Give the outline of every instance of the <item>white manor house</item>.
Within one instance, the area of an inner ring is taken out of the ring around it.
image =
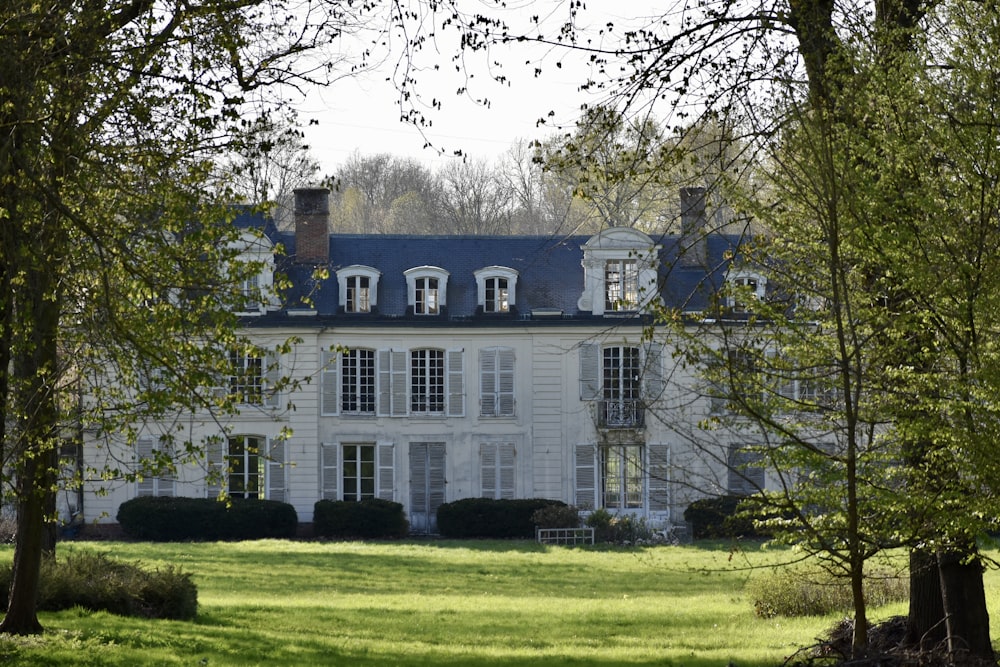
[[[85,522],[114,523],[119,504],[139,495],[215,497],[220,489],[206,482],[206,467],[227,463],[223,483],[232,497],[258,497],[290,502],[302,523],[309,523],[318,499],[359,500],[372,496],[402,503],[413,533],[435,533],[437,506],[466,497],[559,499],[584,510],[598,508],[644,518],[656,528],[680,523],[686,505],[701,494],[741,490],[745,480],[727,470],[725,449],[736,451],[741,443],[720,443],[721,457],[699,457],[683,435],[712,410],[711,398],[696,396],[697,379],[677,362],[664,327],[650,329],[653,311],[662,305],[693,313],[703,309],[726,282],[740,275],[729,264],[738,251],[738,237],[705,232],[705,189],[683,188],[680,232],[655,238],[631,228],[612,227],[592,236],[423,236],[330,234],[328,224],[328,190],[297,190],[295,231],[281,232],[268,216],[245,213],[235,224],[262,234],[247,234],[249,253],[268,260],[256,284],[266,292],[280,272],[292,286],[241,313],[241,326],[260,346],[276,350],[288,339],[298,340],[290,350],[267,361],[234,355],[231,389],[240,396],[240,412],[221,423],[212,414],[180,414],[168,424],[143,424],[136,452],[84,446],[85,466],[100,469],[108,462],[94,457],[148,457],[169,429],[174,438],[219,442],[208,450],[204,466],[182,466],[175,475],[132,482],[94,481],[62,501]],[[296,390],[268,391],[271,370],[295,381]],[[326,268],[329,278],[314,280],[316,268]],[[763,291],[764,279],[753,277],[751,285]]]

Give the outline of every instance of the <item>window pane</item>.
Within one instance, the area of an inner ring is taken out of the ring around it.
[[[444,389],[445,373],[445,355],[443,350],[412,350],[411,355],[411,411],[419,413],[436,413],[444,411],[445,393]]]

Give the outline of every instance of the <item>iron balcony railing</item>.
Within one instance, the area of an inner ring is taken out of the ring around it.
[[[644,407],[640,401],[632,400],[604,400],[599,403],[598,412],[598,423],[600,427],[611,429],[635,429],[644,427]]]

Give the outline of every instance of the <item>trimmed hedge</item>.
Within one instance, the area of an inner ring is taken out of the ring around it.
[[[80,607],[95,611],[106,611],[117,615],[180,620],[194,619],[197,612],[197,589],[190,576],[169,565],[163,569],[145,570],[137,563],[126,563],[114,560],[104,554],[75,553],[58,560],[46,559],[42,561],[39,585],[38,609],[44,611],[57,611]],[[12,565],[0,566],[0,603],[6,609],[12,574]]]
[[[314,505],[313,529],[315,536],[369,538],[388,538],[401,537],[407,534],[409,527],[401,503],[374,498],[358,502],[323,500],[317,501]]]
[[[754,528],[752,519],[739,513],[741,502],[745,500],[745,496],[726,495],[700,499],[693,502],[684,510],[684,519],[692,525],[693,538],[700,539],[745,537],[750,538],[762,537]]]
[[[173,497],[140,497],[121,503],[116,517],[124,533],[133,539],[153,541],[196,541],[235,540],[295,537],[298,523],[296,512],[290,504],[277,501],[254,499],[233,499],[229,505],[213,499]]]
[[[439,533],[444,537],[461,538],[535,538],[535,526],[532,516],[536,511],[553,506],[567,506],[563,501],[544,499],[523,499],[499,500],[483,498],[467,498],[441,505],[437,512],[437,524]]]

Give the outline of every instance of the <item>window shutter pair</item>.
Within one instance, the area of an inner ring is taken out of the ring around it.
[[[516,450],[513,443],[481,443],[481,496],[485,498],[498,499],[513,499],[515,495],[515,460]]]
[[[515,407],[514,396],[514,378],[515,358],[513,348],[491,348],[481,349],[479,354],[480,372],[480,381],[481,417],[513,416]]]
[[[287,486],[285,461],[286,455],[286,442],[282,439],[271,440],[265,439],[268,443],[264,451],[260,452],[260,456],[265,457],[264,465],[265,479],[265,498],[286,502],[287,494]],[[209,498],[216,498],[228,485],[228,472],[225,459],[228,449],[228,438],[215,438],[206,443],[207,477],[206,491]]]

